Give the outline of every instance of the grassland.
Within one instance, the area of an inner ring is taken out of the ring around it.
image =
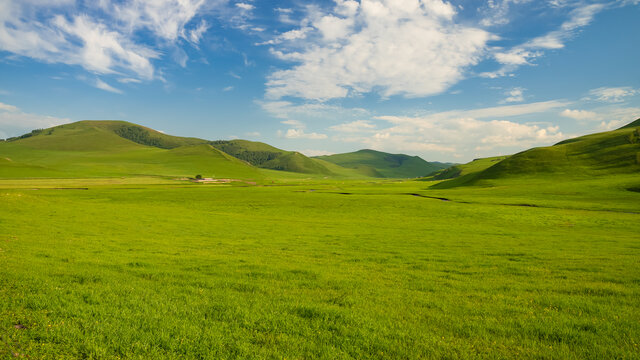
[[[118,358],[150,359],[201,358],[329,359],[486,358],[637,358],[640,341],[640,191],[640,179],[634,174],[597,181],[584,178],[530,192],[532,179],[475,187],[435,190],[422,181],[346,181],[300,178],[301,173],[268,186],[190,184],[164,178],[0,180],[0,304],[1,354],[43,359]]]
[[[42,359],[363,359],[554,358],[571,359],[637,359],[640,351],[640,128],[633,126],[565,141],[555,146],[528,150],[508,157],[482,159],[442,171],[444,181],[376,179],[363,178],[365,168],[350,169],[318,158],[312,161],[331,172],[297,173],[258,168],[198,139],[173,137],[109,121],[102,127],[71,124],[0,145],[0,356]],[[288,152],[270,159],[271,149],[260,143],[218,143],[253,160],[278,161],[310,169],[309,159]],[[198,174],[239,179],[228,183],[203,184],[180,180],[179,176]]]

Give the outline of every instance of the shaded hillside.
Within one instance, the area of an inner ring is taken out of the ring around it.
[[[481,180],[521,177],[538,177],[549,179],[551,175],[559,178],[567,178],[585,176],[601,176],[640,172],[640,121],[636,120],[632,123],[617,130],[583,136],[563,141],[553,146],[530,149],[511,156],[489,167],[484,170],[434,185],[435,188],[444,188],[465,185],[477,184]]]
[[[315,158],[333,163],[340,166],[353,169],[366,176],[392,178],[412,178],[424,176],[449,166],[449,164],[435,163],[430,163],[417,156],[412,156],[401,154],[393,154],[372,150],[366,149],[350,153],[321,156]]]
[[[330,175],[335,174],[323,164],[298,152],[287,151],[279,149],[264,143],[244,140],[220,140],[209,142],[215,147],[237,158],[245,161],[255,166],[267,169],[313,174],[320,174]]]

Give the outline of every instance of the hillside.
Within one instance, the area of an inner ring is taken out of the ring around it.
[[[121,121],[82,121],[42,130],[36,130],[28,135],[0,142],[0,177],[78,177],[140,175],[193,176],[200,173],[204,176],[230,177],[255,179],[262,176],[257,169],[208,145],[206,140],[171,136],[134,124]]]
[[[347,168],[355,169],[363,175],[374,177],[395,178],[413,178],[427,175],[441,169],[448,167],[450,164],[434,163],[430,163],[417,156],[412,156],[401,154],[393,154],[372,150],[367,149],[354,152],[332,155],[315,157],[319,159]]]
[[[552,176],[558,179],[562,179],[579,177],[610,176],[621,174],[636,173],[640,171],[640,119],[617,130],[587,135],[566,140],[552,146],[529,149],[506,158],[483,170],[476,172],[434,185],[434,188],[445,188],[466,185],[478,184],[484,180],[489,180],[527,177],[532,178],[538,177],[548,179]]]
[[[456,178],[478,172],[484,170],[507,158],[509,156],[495,156],[497,157],[479,158],[465,164],[458,164],[439,171],[426,179],[428,180],[443,180]]]
[[[211,145],[224,152],[258,167],[268,169],[312,174],[331,175],[336,175],[340,174],[339,168],[337,174],[330,170],[322,163],[306,156],[298,152],[287,151],[279,149],[265,143],[242,140],[219,140],[210,142]]]
[[[89,176],[152,175],[191,176],[197,175],[224,177],[258,178],[264,175],[258,168],[292,172],[319,176],[356,177],[366,177],[370,175],[317,159],[310,158],[298,152],[282,150],[264,143],[244,140],[224,140],[212,141],[196,138],[171,136],[143,126],[123,121],[80,121],[74,123],[38,130],[0,142],[0,177],[66,177]]]

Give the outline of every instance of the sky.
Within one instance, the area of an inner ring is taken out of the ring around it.
[[[328,1],[306,0],[0,0],[0,138],[20,135],[28,131],[80,120],[127,120],[173,135],[198,137],[213,140],[238,138],[265,142],[283,149],[299,151],[310,156],[354,151],[365,148],[420,156],[429,161],[466,162],[475,158],[509,154],[537,146],[547,146],[570,137],[614,129],[640,117],[640,0],[342,0]]]

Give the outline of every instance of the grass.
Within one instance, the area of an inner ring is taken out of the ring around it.
[[[444,171],[457,178],[440,181],[353,178],[380,175],[372,164],[353,169],[291,153],[277,166],[321,166],[329,172],[296,173],[256,168],[196,139],[165,137],[158,133],[128,129],[126,134],[137,143],[118,136],[109,127],[123,124],[108,122],[98,127],[73,124],[0,145],[0,356],[45,359],[236,359],[418,359],[498,358],[637,359],[640,352],[640,150],[636,127],[627,127],[611,132],[587,136],[501,158],[482,159]],[[244,180],[220,184],[200,184],[176,179],[197,174]],[[228,144],[252,152],[253,159],[264,159],[267,144],[237,142]]]
[[[426,181],[443,180],[459,177],[479,172],[484,170],[507,158],[509,156],[495,156],[497,157],[479,158],[465,164],[458,164],[439,171],[436,173],[422,179]]]
[[[624,127],[617,130],[583,136],[566,140],[553,146],[530,149],[507,157],[489,166],[472,166],[474,162],[464,165],[467,169],[466,173],[455,174],[455,167],[451,172],[455,177],[450,180],[434,184],[435,188],[445,189],[471,185],[479,185],[495,182],[517,182],[523,180],[528,183],[551,184],[556,182],[567,183],[572,179],[598,178],[607,179],[617,175],[623,176],[640,172],[640,140],[640,127],[632,127],[638,120]],[[486,161],[494,158],[482,159],[482,165],[489,165]],[[438,179],[437,175],[431,179]]]
[[[637,358],[640,335],[640,237],[640,192],[627,190],[640,185],[637,174],[595,180],[585,178],[531,192],[532,179],[437,190],[420,181],[365,181],[301,178],[296,174],[267,186],[227,186],[184,183],[164,178],[33,180],[0,180],[0,332],[4,340],[0,353],[40,359],[111,358],[245,358],[396,359],[419,358]],[[50,187],[84,188],[88,190],[58,190]],[[425,196],[450,198],[446,202]]]
[[[361,175],[374,177],[391,178],[413,178],[427,175],[448,166],[441,163],[430,163],[416,156],[410,156],[402,154],[392,154],[366,149],[355,152],[315,157],[315,158],[344,167],[357,170]]]
[[[192,176],[199,174],[210,176],[259,180],[264,177],[260,168],[300,173],[319,176],[352,177],[362,178],[363,174],[331,163],[309,158],[298,152],[284,151],[263,143],[243,140],[219,141],[209,141],[201,139],[170,136],[142,126],[122,121],[82,121],[31,132],[28,137],[0,143],[0,177],[95,177],[152,175],[177,176]]]

